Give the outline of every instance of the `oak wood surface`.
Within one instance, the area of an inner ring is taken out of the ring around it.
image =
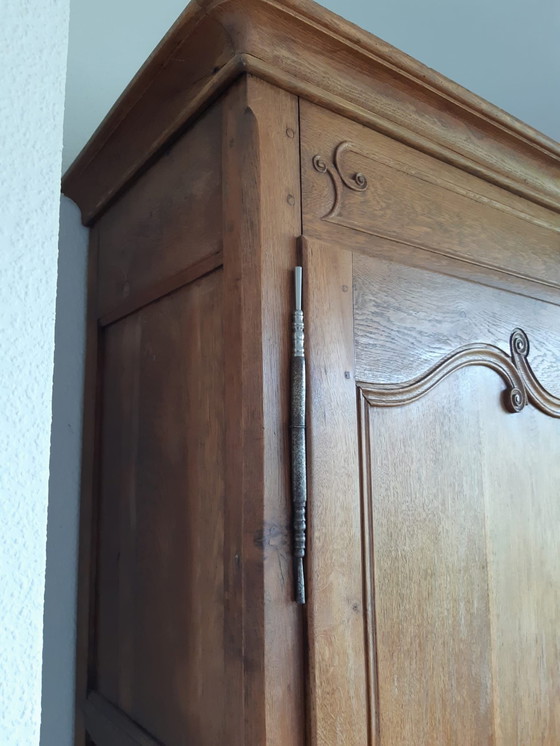
[[[351,232],[345,245],[306,238],[307,324],[310,349],[310,574],[311,586],[309,610],[311,743],[337,743],[337,738],[352,739],[367,720],[370,728],[356,742],[379,744],[525,744],[551,746],[559,740],[558,686],[560,597],[556,591],[560,570],[554,531],[557,521],[559,420],[531,401],[518,415],[507,410],[502,377],[481,363],[457,370],[411,402],[395,406],[388,388],[380,386],[374,399],[367,392],[378,384],[405,385],[409,378],[421,375],[439,358],[470,343],[490,343],[506,352],[513,327],[524,327],[530,340],[531,373],[558,397],[559,305],[447,276],[431,271],[352,252]],[[355,626],[344,615],[345,605],[355,597]],[[352,696],[365,671],[361,699]],[[340,725],[352,707],[352,725]]]
[[[104,331],[104,382],[100,492],[100,526],[96,650],[96,690],[162,743],[180,743],[185,739],[202,744],[218,744],[225,739],[224,703],[227,683],[224,676],[224,580],[223,557],[224,511],[224,467],[223,272],[218,270],[110,326]]]
[[[267,729],[266,742],[272,746],[302,746],[305,742],[305,718],[303,610],[294,603],[294,581],[292,569],[291,500],[289,469],[288,419],[290,388],[287,362],[291,352],[291,340],[286,324],[293,307],[293,270],[298,261],[296,238],[301,232],[300,164],[299,149],[299,105],[296,97],[256,78],[249,78],[249,103],[258,122],[261,167],[260,202],[261,297],[264,437],[264,483],[263,488],[264,516],[262,534],[265,594],[264,622],[265,636],[265,708]]]
[[[139,310],[150,303],[215,270],[223,265],[223,255],[221,251],[193,263],[181,270],[162,279],[147,283],[147,287],[135,293],[122,302],[113,307],[109,312],[99,317],[99,325],[103,327],[113,323]]]
[[[546,301],[554,305],[560,305],[560,296],[555,286],[539,280],[522,278],[500,269],[494,269],[453,257],[426,251],[416,246],[407,244],[395,239],[388,239],[329,223],[318,231],[311,229],[305,234],[312,238],[343,246],[352,247],[353,253],[385,260],[393,265],[399,265],[432,271],[451,278],[458,278],[482,285],[512,292],[518,295]],[[515,236],[509,240],[513,250],[523,251],[515,246]]]
[[[375,609],[374,638],[378,670],[380,743],[389,746],[421,744],[475,746],[494,743],[491,635],[482,479],[476,460],[481,448],[478,419],[505,416],[500,403],[500,381],[491,370],[467,368],[454,374],[421,400],[403,407],[379,409],[366,405],[362,432],[368,443],[367,503],[371,515],[364,561],[372,565],[373,584],[370,591]],[[485,390],[489,382],[493,406],[481,414],[479,389]]]
[[[560,568],[552,526],[557,525],[558,422],[530,407],[517,416],[506,415],[500,404],[501,381],[489,370],[469,368],[456,373],[423,399],[405,407],[386,409],[366,408],[371,471],[368,501],[371,505],[373,546],[375,623],[379,689],[380,731],[383,744],[556,744],[558,737],[557,675],[559,655],[557,624],[560,602],[556,587]]]
[[[518,744],[554,746],[560,739],[560,640],[559,625],[560,603],[560,556],[558,549],[560,462],[560,443],[557,419],[548,418],[535,408],[529,406],[518,418],[481,418],[484,445],[479,456],[486,506],[487,533],[495,698],[496,745]],[[556,374],[555,391],[559,388]]]
[[[124,271],[136,279],[133,293],[106,304],[109,311],[100,317],[104,354],[98,380],[103,386],[100,439],[102,448],[95,461],[101,471],[100,520],[91,519],[98,536],[91,565],[96,572],[94,616],[84,637],[93,648],[89,677],[78,697],[80,712],[90,697],[102,697],[114,706],[125,723],[129,719],[163,744],[181,743],[184,737],[201,744],[240,743],[303,744],[305,736],[303,677],[304,663],[302,613],[293,601],[287,423],[291,287],[301,215],[297,98],[256,79],[244,78],[226,94],[210,118],[210,137],[222,131],[219,153],[204,139],[197,144],[214,153],[213,168],[223,161],[222,195],[215,195],[187,168],[181,179],[192,198],[185,214],[204,213],[188,232],[181,199],[169,198],[166,179],[173,181],[185,165],[179,158],[145,173],[139,199],[134,200],[134,189],[102,217],[97,231],[107,260],[91,269],[110,290]],[[177,145],[188,149],[198,136],[196,129]],[[223,250],[212,254],[215,233]],[[221,222],[216,217],[216,205],[222,206]],[[213,230],[197,230],[196,225],[211,225]],[[192,166],[207,156],[198,152]],[[83,744],[83,729],[76,742]]]
[[[221,212],[221,169],[220,156],[221,134],[221,113],[219,103],[209,111],[132,186],[122,197],[98,222],[100,237],[98,300],[98,312],[101,317],[114,314],[115,309],[150,291],[151,286],[165,281],[196,263],[220,252],[221,246],[221,227],[215,216]]]
[[[304,187],[304,230],[307,235],[330,236],[334,227],[351,228],[363,234],[362,241],[371,243],[370,236],[407,245],[437,257],[450,258],[519,279],[530,279],[558,289],[560,280],[557,257],[560,246],[560,214],[531,203],[487,182],[317,106],[302,101],[302,172]]]
[[[297,99],[249,76],[232,87],[224,107],[224,264],[226,283],[226,378],[228,393],[226,414],[227,490],[226,522],[228,526],[225,551],[230,563],[225,595],[231,605],[231,628],[227,631],[232,643],[231,674],[243,696],[228,703],[231,743],[304,744],[303,660],[301,614],[293,601],[289,533],[290,509],[287,453],[288,363],[290,292],[297,236],[300,230],[299,163]]]
[[[355,281],[354,290],[354,331],[357,381],[395,382],[395,371],[401,382],[423,373],[457,348],[474,342],[492,344],[509,353],[509,337],[516,327],[522,327],[531,339],[531,365],[545,387],[558,395],[558,352],[560,348],[560,308],[554,303],[536,303],[534,299],[449,277],[424,269],[404,267],[397,263],[354,254]],[[394,329],[398,322],[398,334]]]
[[[154,739],[129,718],[124,715],[122,711],[112,705],[97,693],[93,692],[87,698],[84,708],[86,723],[88,731],[94,740],[96,746],[162,746],[162,744]]]
[[[64,177],[63,191],[81,206],[84,222],[89,225],[139,170],[195,117],[199,115],[233,79],[246,71],[299,95],[334,110],[463,169],[557,210],[560,189],[560,145],[380,40],[308,0],[201,0],[191,3],[122,96]]]
[[[239,292],[244,277],[258,273],[255,254],[244,252],[246,236],[255,217],[251,201],[252,189],[246,194],[248,181],[252,186],[258,182],[258,154],[252,146],[253,131],[250,111],[246,111],[246,96],[244,86],[239,81],[228,93],[223,109],[222,161],[223,165],[223,213],[222,217],[224,256],[224,332],[227,343],[224,360],[224,372],[227,390],[225,444],[225,485],[228,498],[225,505],[225,522],[228,528],[224,538],[224,601],[228,624],[225,633],[226,673],[230,688],[225,714],[232,746],[243,746],[248,731],[262,741],[264,729],[262,708],[247,712],[247,685],[245,651],[247,636],[245,629],[245,609],[251,604],[255,615],[260,622],[251,633],[254,666],[253,675],[262,689],[262,657],[264,653],[262,637],[262,579],[253,575],[246,591],[249,564],[245,562],[245,515],[259,510],[250,501],[257,496],[258,485],[262,485],[262,472],[247,477],[244,453],[260,442],[251,425],[261,416],[262,402],[258,396],[253,397],[249,408],[245,409],[244,400],[250,381],[258,392],[261,382],[261,371],[257,363],[260,334],[257,291],[255,285],[249,285],[245,293]],[[257,457],[253,468],[262,468],[262,461]],[[260,520],[258,512],[253,520]],[[244,210],[245,198],[249,203]]]
[[[305,239],[303,256],[305,277],[306,341],[309,365],[308,454],[308,476],[309,502],[308,514],[309,550],[306,566],[309,584],[309,596],[307,609],[309,657],[309,743],[313,746],[363,746],[374,743],[374,705],[369,694],[368,662],[365,644],[363,576],[357,416],[352,329],[352,253]]]

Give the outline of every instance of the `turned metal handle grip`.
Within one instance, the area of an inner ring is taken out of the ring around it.
[[[295,267],[295,309],[293,315],[293,337],[291,379],[291,472],[293,527],[293,548],[295,564],[295,595],[297,604],[305,604],[305,582],[303,564],[306,547],[306,513],[307,491],[306,468],[306,377],[304,347],[304,324],[302,306],[302,267]]]

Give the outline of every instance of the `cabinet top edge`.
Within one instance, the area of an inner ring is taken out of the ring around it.
[[[318,103],[453,163],[550,208],[560,211],[560,144],[368,32],[309,0],[193,0],[137,73],[63,177],[62,191],[79,205],[84,223],[90,225],[146,163],[243,73],[251,73],[311,101]]]

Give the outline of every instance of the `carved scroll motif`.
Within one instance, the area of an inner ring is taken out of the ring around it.
[[[422,375],[408,381],[397,384],[365,384],[361,387],[364,397],[371,405],[384,407],[405,405],[417,400],[429,392],[445,378],[461,368],[477,365],[490,368],[500,375],[506,384],[505,401],[506,407],[512,412],[520,412],[529,402],[549,416],[560,418],[560,399],[549,393],[540,383],[532,370],[527,358],[529,354],[529,339],[522,329],[516,328],[510,338],[510,355],[494,345],[478,344],[467,345],[450,354]]]
[[[332,181],[334,190],[334,201],[332,206],[328,213],[322,219],[329,219],[337,215],[339,209],[342,190],[343,186],[357,192],[364,192],[368,187],[368,182],[366,176],[360,172],[348,173],[345,169],[343,163],[343,157],[346,152],[351,151],[358,152],[356,146],[350,141],[343,141],[337,145],[334,152],[332,165],[327,164],[323,158],[318,154],[313,157],[312,162],[315,169],[320,173],[327,173]]]
[[[556,418],[560,418],[560,399],[552,395],[541,385],[533,371],[528,361],[530,346],[528,338],[523,329],[515,329],[510,338],[510,348],[513,361],[524,383],[527,399],[536,407],[548,415]]]

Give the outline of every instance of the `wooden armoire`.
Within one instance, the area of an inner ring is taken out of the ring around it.
[[[560,145],[369,34],[307,0],[201,0],[192,2],[114,107],[64,178],[64,192],[77,203],[91,232],[79,595],[76,746],[558,746],[560,742],[560,320]],[[302,266],[305,377],[294,290],[294,267]],[[296,603],[295,555],[303,555],[306,604]]]

